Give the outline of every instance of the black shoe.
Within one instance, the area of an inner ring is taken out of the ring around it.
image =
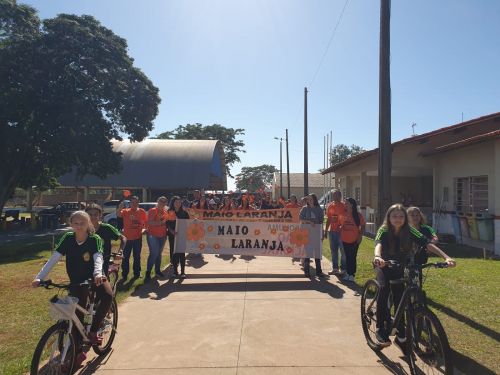
[[[146,274],[144,278],[144,283],[148,283],[150,280],[151,282],[151,278],[150,274]]]
[[[391,344],[391,342],[388,336],[383,329],[379,328],[377,328],[376,331],[376,338],[380,346],[385,347],[390,346]]]
[[[322,271],[317,271],[316,274],[317,277],[322,278],[326,276]]]
[[[185,273],[181,273],[180,276],[181,279],[186,279],[186,277],[187,277]]]
[[[406,338],[401,338],[397,336],[396,337],[394,340],[394,344],[400,349],[402,353],[406,356],[408,352],[407,347],[407,343]]]
[[[164,277],[164,275],[161,271],[157,271],[156,273],[155,271],[155,275],[159,277]]]
[[[124,283],[127,281],[128,277],[127,275],[122,275],[121,281]]]
[[[171,276],[169,277],[174,278],[178,278],[178,276],[179,276],[177,272],[173,272]]]

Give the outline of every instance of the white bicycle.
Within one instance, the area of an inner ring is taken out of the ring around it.
[[[78,305],[78,298],[67,295],[62,297],[56,294],[50,301],[50,315],[58,322],[48,328],[42,336],[36,347],[31,364],[31,375],[68,375],[73,373],[76,356],[79,350],[88,351],[91,345],[88,335],[96,309],[96,291],[94,282],[90,280],[77,285],[89,287],[89,296],[86,310]],[[97,333],[103,339],[99,345],[92,345],[93,350],[99,355],[107,354],[111,350],[111,346],[115,337],[118,318],[117,302],[113,296],[112,304]],[[40,281],[40,285],[48,289],[57,288],[61,290],[66,290],[75,285],[69,284],[56,284],[50,280]],[[83,340],[75,340],[73,326],[77,329]],[[75,313],[77,309],[84,314],[83,324]]]

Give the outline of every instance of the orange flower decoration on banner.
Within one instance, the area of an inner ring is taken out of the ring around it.
[[[210,232],[214,231],[213,230],[213,226],[211,225],[210,225],[207,227],[207,231]]]
[[[272,233],[270,234],[276,234],[277,233],[277,229],[276,228],[272,228],[270,232]]]
[[[301,229],[297,228],[290,233],[290,243],[291,243],[298,246],[306,245],[310,242],[308,237],[309,233],[307,229]]]
[[[202,223],[193,223],[188,226],[187,231],[187,239],[190,241],[197,241],[203,238],[205,234],[204,227]]]
[[[199,250],[203,251],[205,249],[206,245],[204,243],[200,243],[198,247],[199,249]]]
[[[287,254],[291,254],[293,252],[293,248],[292,248],[288,246],[285,248],[285,251]]]
[[[260,235],[261,233],[260,229],[255,229],[254,232],[255,235]]]
[[[220,247],[220,243],[219,245],[218,243],[214,245],[214,248],[217,252],[219,250],[221,246]]]
[[[289,226],[288,225],[284,225],[283,224],[282,229],[284,232],[288,232],[289,230]]]

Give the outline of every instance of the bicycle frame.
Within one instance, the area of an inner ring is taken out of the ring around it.
[[[406,287],[404,291],[391,324],[388,331],[391,332],[391,336],[396,334],[397,327],[400,321],[403,317],[404,311],[408,308],[411,316],[413,309],[413,302],[410,297],[415,297],[415,300],[419,298],[418,295],[420,291],[419,287],[415,285],[411,285]]]
[[[61,321],[67,322],[68,326],[68,332],[71,332],[73,329],[73,325],[78,330],[82,337],[84,342],[88,341],[88,334],[95,314],[94,307],[95,306],[93,293],[95,293],[93,290],[89,295],[89,310],[83,308],[78,304],[74,307],[77,309],[70,314],[66,312],[60,310],[65,317],[58,320]],[[69,336],[64,340],[63,349],[61,353],[61,358],[62,362],[64,362],[70,343]],[[80,320],[76,314],[76,310],[81,311],[84,315],[84,321],[86,316],[90,316],[90,321],[84,325]]]

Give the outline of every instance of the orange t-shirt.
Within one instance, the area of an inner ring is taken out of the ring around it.
[[[141,208],[134,210],[131,208],[127,208],[120,211],[123,219],[123,233],[127,240],[135,240],[141,238],[142,234],[142,230],[145,226],[147,222],[147,216],[145,211]]]
[[[358,215],[360,220],[360,224],[361,225],[357,226],[352,216],[346,213],[346,214],[339,217],[339,221],[341,226],[341,238],[342,242],[349,243],[355,243],[358,239],[359,235],[361,231],[360,227],[366,223],[366,222],[362,214],[358,213]]]
[[[285,206],[285,208],[301,208],[302,206],[297,203],[295,203],[289,202],[291,203],[287,203]]]
[[[153,225],[147,224],[148,233],[155,237],[165,237],[167,233],[167,229],[165,221],[167,217],[167,213],[165,209],[163,209],[160,212],[157,207],[154,207],[149,210],[147,214],[149,220],[157,221],[162,220],[162,224],[157,225]]]
[[[326,229],[334,232],[338,232],[340,229],[339,217],[345,215],[345,207],[344,203],[340,202],[331,202],[328,207],[327,210],[326,214],[328,219],[330,223],[330,228]]]

